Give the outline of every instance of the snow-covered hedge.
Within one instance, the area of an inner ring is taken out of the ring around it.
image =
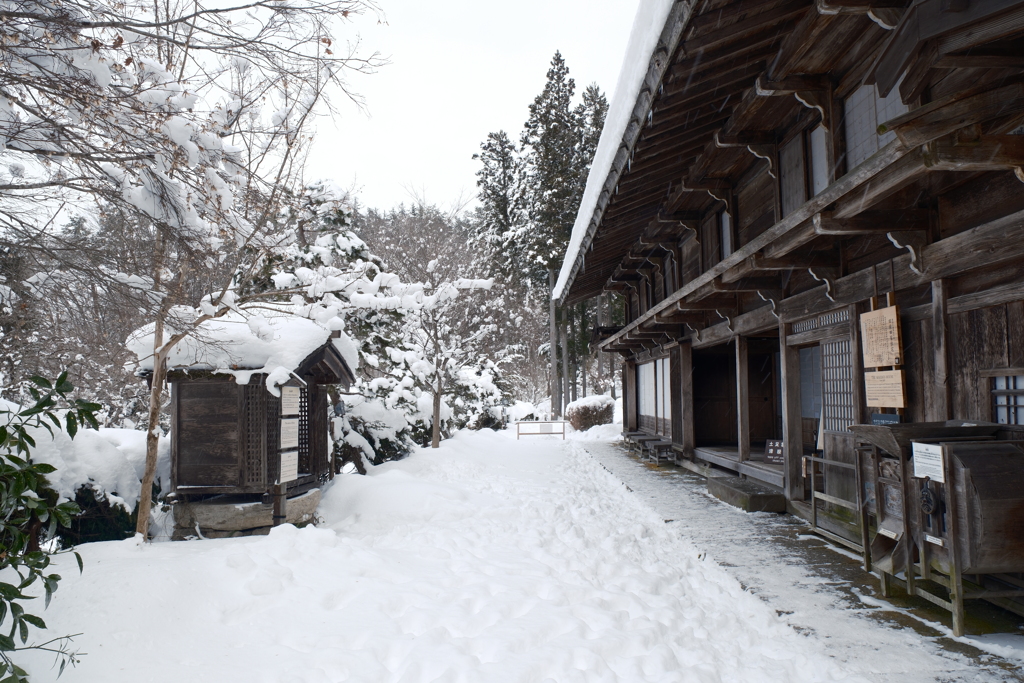
[[[582,431],[597,425],[609,424],[613,422],[615,407],[615,400],[608,395],[595,395],[586,397],[570,403],[566,406],[565,413],[566,418],[575,430]]]

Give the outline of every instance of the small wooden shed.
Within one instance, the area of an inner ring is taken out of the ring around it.
[[[355,346],[343,332],[324,324],[282,312],[249,317],[232,314],[204,323],[195,333],[178,343],[168,356],[168,382],[170,387],[171,449],[171,492],[177,500],[194,501],[216,496],[231,496],[236,500],[255,500],[267,494],[297,496],[317,487],[331,476],[328,385],[348,388],[354,380]],[[128,347],[138,354],[142,376],[152,373],[152,326],[137,331],[128,341]]]
[[[295,496],[318,486],[330,476],[330,457],[327,384],[348,387],[354,380],[353,373],[334,344],[329,341],[312,352],[292,373],[293,377],[279,388],[279,397],[267,389],[267,373],[254,373],[247,384],[238,384],[234,376],[177,369],[167,374],[171,390],[171,464],[172,490],[178,498],[222,494],[265,494],[276,484],[286,484],[288,496]]]

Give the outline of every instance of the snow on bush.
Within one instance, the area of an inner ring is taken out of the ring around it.
[[[615,400],[606,395],[593,395],[567,404],[565,411],[566,418],[574,428],[579,431],[586,430],[594,426],[612,423],[614,418]]]
[[[51,485],[63,499],[74,500],[80,488],[92,489],[96,499],[104,499],[113,506],[120,506],[129,513],[133,511],[139,498],[145,463],[146,443],[146,432],[126,429],[102,428],[98,430],[80,430],[73,441],[64,431],[55,431],[52,437],[45,429],[31,430],[37,446],[32,451],[32,460],[53,465],[57,471],[48,476]],[[164,491],[169,488],[170,472],[170,437],[161,437],[158,454],[157,479]]]

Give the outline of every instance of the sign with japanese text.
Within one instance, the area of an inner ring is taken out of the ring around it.
[[[899,408],[906,408],[904,375],[902,370],[895,370],[891,371],[864,372],[866,405],[870,407]]]
[[[903,360],[901,341],[899,314],[898,306],[891,306],[874,311],[865,313],[860,316],[863,358],[865,367],[869,368],[901,365]]]

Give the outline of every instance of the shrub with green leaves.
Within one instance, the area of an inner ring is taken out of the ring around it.
[[[43,428],[53,436],[54,429],[65,430],[72,439],[81,427],[98,427],[94,413],[102,406],[79,399],[72,400],[67,396],[74,390],[65,371],[53,382],[41,377],[32,377],[29,392],[35,404],[19,410],[6,409],[0,404],[0,575],[6,580],[0,581],[0,683],[27,681],[27,674],[11,659],[17,651],[36,649],[55,653],[60,663],[60,673],[69,664],[77,663],[76,653],[70,650],[70,635],[29,643],[30,629],[47,629],[43,618],[26,611],[25,605],[37,598],[24,592],[35,584],[41,584],[44,595],[44,610],[62,577],[48,571],[54,550],[50,547],[59,527],[68,527],[80,508],[72,501],[59,502],[57,494],[50,486],[46,476],[56,470],[49,464],[32,462],[31,453],[36,444],[32,434]],[[13,576],[9,569],[17,576],[17,583],[6,582]],[[81,572],[82,564],[80,556],[74,552]]]

